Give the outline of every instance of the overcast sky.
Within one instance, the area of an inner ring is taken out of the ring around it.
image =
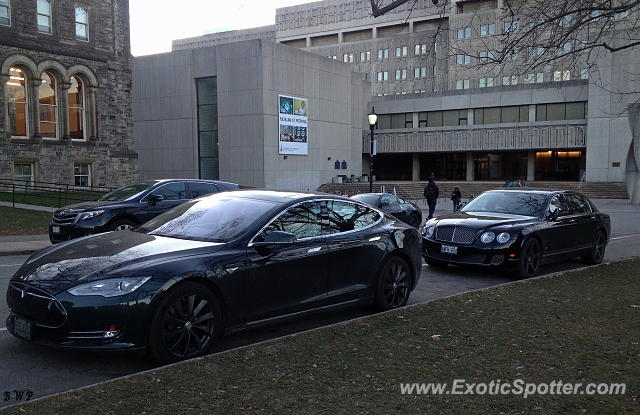
[[[169,0],[130,0],[132,54],[137,56],[171,51],[171,40],[176,39],[197,36],[207,33],[269,25],[275,23],[275,9],[283,7],[312,2],[309,0],[183,0],[179,1]]]

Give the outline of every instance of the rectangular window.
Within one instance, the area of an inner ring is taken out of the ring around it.
[[[493,108],[484,108],[483,115],[484,120],[484,124],[499,124],[501,115],[499,107],[495,107]]]
[[[526,74],[524,82],[526,84],[531,84],[535,83],[535,74],[531,73],[527,74]]]
[[[472,36],[471,37],[472,34],[471,27],[467,27],[463,28],[458,28],[456,32],[457,36],[458,39],[471,38]]]
[[[427,113],[427,123],[428,127],[439,127],[443,126],[443,116],[442,111],[433,111]]]
[[[446,111],[442,111],[443,125],[444,126],[456,126],[460,125],[460,110],[448,110]],[[466,120],[466,114],[465,116],[465,122]]]
[[[421,128],[427,127],[427,112],[420,112],[418,115],[418,127]],[[419,93],[419,91],[416,91],[416,93]]]
[[[494,78],[490,77],[488,78],[480,78],[479,83],[479,87],[482,88],[489,87],[493,87],[494,85]]]
[[[198,140],[199,178],[204,179],[219,179],[218,117],[217,82],[217,77],[204,78],[196,79],[196,88],[198,112]]]
[[[557,103],[553,104],[547,104],[547,121],[551,121],[564,120],[566,119],[566,107],[565,103]]]
[[[543,83],[544,81],[544,74],[542,73],[536,73],[536,83]]]
[[[570,103],[566,103],[566,120],[575,120],[586,119],[586,111],[585,102],[574,102]]]
[[[360,52],[360,61],[363,62],[366,60],[365,56],[365,52]]]
[[[391,127],[391,122],[392,118],[391,114],[384,114],[378,116],[378,121],[376,125],[377,130],[378,129],[390,129]]]
[[[92,187],[91,178],[91,168],[90,164],[78,163],[74,163],[74,185],[77,187]]]
[[[484,25],[481,25],[480,28],[480,36],[484,36],[493,35],[495,34],[495,24],[488,24]]]
[[[427,46],[426,44],[422,44],[421,47],[421,52],[422,54],[426,54],[427,52]]]
[[[51,34],[52,32],[52,19],[51,4],[49,0],[37,0],[37,20],[38,30],[40,33]]]
[[[504,22],[503,23],[503,33],[516,32],[520,31],[520,25],[519,21],[506,21]]]
[[[80,40],[85,40],[85,41],[89,39],[89,28],[88,30],[89,25],[88,14],[87,10],[81,7],[76,7],[75,12],[76,38]]]
[[[11,24],[11,5],[10,0],[0,0],[0,25],[5,25],[10,26]]]
[[[460,54],[456,55],[456,63],[460,65],[469,65],[470,63],[470,56],[465,54]]]
[[[564,55],[570,53],[572,49],[572,44],[569,42],[565,42],[562,47],[557,49],[556,51],[556,55],[559,56]]]
[[[377,52],[377,56],[378,60],[382,60],[383,58],[383,50],[379,49]]]
[[[470,81],[467,79],[465,80],[457,80],[456,83],[456,89],[469,89],[470,85]]]
[[[530,47],[528,51],[529,51],[529,56],[532,57],[537,57],[541,56],[544,52],[544,48],[542,47]]]
[[[381,72],[377,72],[377,81],[380,82],[383,80],[383,73]]]
[[[343,62],[346,63],[348,62],[348,56],[349,55],[345,54],[343,56]]]
[[[414,78],[416,79],[420,78],[420,68],[415,68],[414,71]]]
[[[407,71],[406,69],[402,69],[401,72],[401,79],[407,79]]]
[[[396,70],[395,72],[395,76],[396,80],[400,80],[401,78],[401,70]]]
[[[389,79],[389,73],[390,72],[387,71],[383,72],[383,77],[384,81],[388,81]]]
[[[503,76],[502,79],[502,85],[504,86],[513,85],[517,85],[518,81],[518,77],[515,75],[511,76]]]
[[[29,163],[14,163],[14,183],[17,185],[27,186],[32,187],[34,184],[34,171],[33,164]]]
[[[389,57],[389,51],[388,49],[384,49],[383,52],[383,57],[384,59],[388,59]]]
[[[418,44],[416,44],[414,50],[414,55],[420,55],[420,45]]]

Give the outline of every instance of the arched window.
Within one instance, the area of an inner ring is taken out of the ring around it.
[[[50,0],[37,0],[37,24],[39,33],[52,34],[52,12]]]
[[[5,92],[8,110],[9,128],[10,135],[16,137],[28,137],[28,125],[26,75],[22,69],[15,67],[11,67],[9,72],[10,78],[6,83]]]
[[[81,7],[77,7],[75,10],[76,37],[76,38],[80,40],[85,40],[85,41],[89,39],[89,27],[88,14],[87,10]]]
[[[39,88],[39,104],[40,126],[40,133],[42,137],[58,138],[58,132],[57,123],[58,115],[57,84],[54,76],[52,76],[49,72],[45,72],[43,76],[42,82]]]
[[[71,86],[68,91],[69,134],[72,139],[81,140],[85,140],[86,136],[85,95],[85,89],[83,81],[78,76],[73,76],[71,79]]]

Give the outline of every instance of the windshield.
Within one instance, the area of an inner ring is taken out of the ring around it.
[[[360,195],[356,195],[352,196],[352,199],[368,204],[374,206],[379,206],[379,202],[380,196],[378,195],[366,194],[362,194]]]
[[[101,197],[99,200],[104,201],[123,201],[128,200],[137,196],[151,187],[156,183],[154,182],[143,182],[137,184],[123,187],[115,190]]]
[[[480,212],[508,214],[538,217],[542,216],[545,208],[547,199],[546,195],[541,194],[518,192],[488,192],[482,194],[467,204],[461,211],[466,212]]]
[[[254,199],[233,197],[226,193],[221,193],[216,195],[186,202],[162,214],[139,227],[136,231],[153,235],[200,241],[217,242],[227,242],[237,237],[263,215],[278,206],[278,203]]]

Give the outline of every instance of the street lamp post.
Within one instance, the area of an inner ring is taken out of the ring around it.
[[[377,123],[377,115],[373,106],[371,111],[368,115],[368,121],[370,128],[370,158],[369,181],[369,192],[372,193],[373,191],[374,157],[376,152],[376,144],[374,138],[374,130]]]

